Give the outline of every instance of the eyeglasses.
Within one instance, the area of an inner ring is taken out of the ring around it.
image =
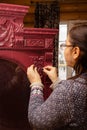
[[[63,42],[60,46],[60,48],[69,47],[74,47],[74,45],[67,45],[64,43]]]

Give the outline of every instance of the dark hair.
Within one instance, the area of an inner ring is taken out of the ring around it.
[[[9,61],[4,60],[0,59],[0,124],[11,127],[16,128],[14,127],[20,128],[18,127],[25,128],[30,127],[28,121],[27,117],[28,109],[29,96],[30,90],[29,85],[29,81],[28,81],[26,73],[16,64]]]
[[[81,52],[81,53],[76,64],[75,63],[74,69],[76,73],[76,74],[80,74],[86,71],[87,71],[87,22],[83,22],[85,23],[77,23],[70,29],[69,34],[70,39],[69,40],[72,45],[77,46],[80,48]]]

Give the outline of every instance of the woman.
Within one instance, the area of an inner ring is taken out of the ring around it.
[[[57,72],[55,67],[49,66],[45,66],[43,69],[44,73],[46,73],[52,82],[51,86],[54,90],[53,91],[46,101],[44,101],[43,94],[43,89],[44,85],[42,83],[39,73],[37,72],[37,68],[33,65],[29,66],[27,70],[27,75],[30,82],[31,92],[29,104],[28,113],[29,121],[34,128],[42,130],[42,129],[51,130],[87,130],[87,23],[79,23],[72,27],[68,34],[66,42],[62,47],[65,47],[64,53],[67,66],[68,66],[72,67],[75,71],[76,75],[73,77],[66,80],[59,81],[57,76]]]
[[[26,73],[16,64],[7,60],[0,59],[0,130],[32,130],[29,125],[28,119],[27,116],[27,109],[28,105],[29,95],[30,90],[28,86],[29,86],[29,81],[28,81]]]

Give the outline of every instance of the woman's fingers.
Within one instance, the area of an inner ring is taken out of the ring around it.
[[[57,77],[58,77],[57,72],[57,71],[56,67],[51,66],[47,66],[43,68],[43,70],[48,76],[52,82],[56,81]]]
[[[30,65],[32,66],[28,67],[27,71],[27,75],[30,82],[30,83],[37,82],[41,82],[41,79],[39,74],[37,70],[37,66],[36,68],[34,65]]]
[[[51,70],[53,67],[51,66],[47,66],[43,67],[43,69]]]

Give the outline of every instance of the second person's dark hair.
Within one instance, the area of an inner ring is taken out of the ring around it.
[[[77,62],[74,67],[76,74],[81,74],[83,72],[87,71],[87,22],[82,22],[84,23],[77,23],[70,29],[69,34],[70,39],[69,39],[71,44],[75,46],[78,46],[80,48],[81,52],[81,53],[79,57]]]

